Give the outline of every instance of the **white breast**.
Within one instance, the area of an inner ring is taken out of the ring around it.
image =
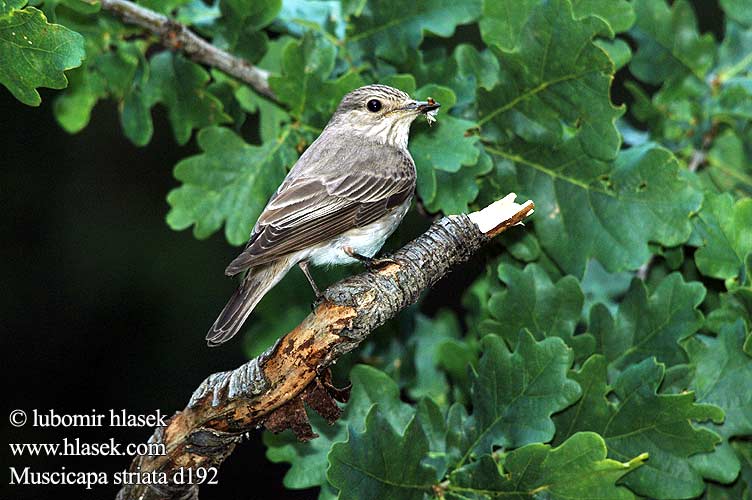
[[[315,265],[348,264],[358,262],[344,252],[343,247],[351,247],[356,253],[368,257],[373,257],[381,248],[389,236],[393,233],[404,217],[412,201],[408,199],[401,205],[377,221],[363,227],[350,230],[329,241],[309,250],[305,250],[308,259]]]

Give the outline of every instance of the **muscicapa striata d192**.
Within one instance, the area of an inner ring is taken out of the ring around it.
[[[368,85],[346,94],[322,133],[299,158],[263,211],[251,232],[250,239],[242,253],[230,263],[225,272],[231,276],[247,270],[241,284],[210,329],[207,338],[209,346],[219,345],[234,336],[262,297],[296,264],[300,266],[318,297],[320,293],[308,269],[309,262],[318,265],[354,263],[358,260],[369,263],[406,214],[413,196],[416,180],[415,164],[407,148],[410,125],[420,114],[428,114],[431,119],[440,105],[434,101],[418,102],[401,90],[383,85]]]

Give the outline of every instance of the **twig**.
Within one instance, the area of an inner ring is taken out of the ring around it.
[[[707,160],[708,151],[713,143],[718,134],[720,127],[719,122],[713,122],[707,133],[705,133],[702,139],[702,144],[700,149],[693,149],[691,157],[687,167],[690,172],[696,172],[700,166],[702,166]]]
[[[704,150],[694,150],[691,157],[687,167],[690,172],[695,172],[706,160],[707,156]]]
[[[197,62],[216,68],[248,84],[261,94],[274,99],[275,95],[269,86],[269,72],[265,70],[252,65],[248,62],[214,46],[199,36],[184,25],[156,12],[126,0],[101,0],[102,8],[122,18],[125,22],[142,27],[160,37],[164,45],[172,50],[181,51]]]
[[[636,272],[636,277],[644,282],[647,278],[655,259],[655,255],[651,254],[647,261],[642,265],[640,266]]]
[[[304,403],[333,424],[342,412],[335,401],[345,402],[349,395],[349,389],[338,389],[332,386],[329,368],[341,356],[353,350],[379,326],[419,298],[420,294],[448,273],[452,267],[467,260],[494,236],[519,223],[534,211],[531,200],[521,205],[514,202],[515,195],[511,194],[486,208],[468,215],[449,216],[436,221],[425,233],[390,256],[393,262],[379,269],[347,278],[329,287],[324,294],[325,298],[303,322],[260,356],[234,370],[210,375],[194,393],[185,409],[175,414],[164,428],[157,428],[149,442],[165,444],[166,452],[164,456],[138,456],[131,464],[130,471],[166,477],[167,484],[134,484],[123,486],[116,498],[123,500],[187,499],[197,497],[198,485],[181,484],[173,479],[177,471],[190,469],[194,478],[198,469],[218,466],[230,455],[245,433],[263,426],[275,433],[291,427],[301,441],[315,438],[307,418]]]

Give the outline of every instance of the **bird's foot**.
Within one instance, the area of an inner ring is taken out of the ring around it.
[[[367,257],[355,252],[353,248],[348,246],[349,247],[343,247],[344,252],[349,256],[359,261],[370,271],[378,270],[392,264],[397,264],[397,262],[393,259],[386,257],[377,258]]]
[[[315,299],[311,304],[311,309],[314,314],[316,309],[326,300],[324,294],[320,290],[312,276],[309,269],[309,262],[306,260],[299,262],[299,267],[303,272],[309,283],[315,295]]]
[[[314,301],[311,304],[311,311],[315,314],[317,309],[320,305],[326,301],[326,296],[322,293],[318,293],[315,297]]]

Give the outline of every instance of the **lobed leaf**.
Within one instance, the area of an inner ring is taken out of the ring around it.
[[[706,294],[705,286],[698,282],[685,282],[680,273],[672,273],[663,279],[650,294],[641,280],[635,279],[618,307],[618,311],[613,320],[605,308],[594,308],[591,312],[591,321],[590,332],[597,338],[598,348],[605,356],[611,370],[622,371],[648,358],[653,357],[669,366],[685,363],[686,359],[678,343],[694,334],[703,326],[704,320],[703,315],[698,309]]]
[[[419,0],[412,2],[405,2],[398,0],[375,0],[367,2],[351,17],[347,27],[345,42],[347,49],[357,59],[375,56],[396,63],[405,61],[408,48],[417,48],[423,40],[424,32],[429,32],[442,37],[453,36],[456,26],[474,21],[481,13],[481,0],[468,0],[460,2],[449,0]]]
[[[669,7],[664,0],[634,0],[633,5],[638,19],[629,34],[635,39],[638,49],[630,65],[630,70],[642,81],[653,84],[661,84],[664,80],[686,74],[692,74],[701,80],[713,64],[715,45],[712,35],[699,35],[697,28],[697,21],[691,6],[686,0],[678,0]]]
[[[722,436],[724,440],[717,453],[697,455],[691,458],[693,466],[714,479],[726,483],[735,480],[741,468],[740,460],[733,451],[728,440],[736,436],[745,436],[752,435],[752,387],[739,381],[752,380],[752,356],[743,350],[748,331],[740,319],[733,323],[728,323],[721,328],[718,337],[694,336],[684,345],[695,372],[688,387],[696,393],[698,402],[715,405],[721,408],[726,416],[722,425],[708,425],[708,428]]]
[[[744,143],[741,137],[731,129],[727,129],[715,139],[707,155],[708,166],[704,171],[710,179],[714,187],[720,192],[730,192],[748,197],[752,192],[752,166],[747,157],[744,147]],[[752,99],[752,94],[743,93],[738,96],[740,101],[733,97],[734,103],[724,103],[724,105],[738,112],[742,110],[745,102]],[[725,98],[730,99],[731,91],[727,91]],[[752,119],[752,113],[750,113],[750,119]]]
[[[601,18],[609,24],[613,32],[618,33],[626,31],[634,24],[636,17],[633,5],[625,0],[572,0],[573,8],[576,17],[581,18],[588,16],[593,16]]]
[[[215,3],[217,15],[212,18],[210,23],[204,23],[203,29],[212,34],[212,44],[242,58],[251,63],[255,63],[267,52],[269,38],[264,28],[274,20],[281,8],[281,0],[263,0],[259,1],[237,0],[222,0]]]
[[[291,431],[278,435],[264,433],[264,441],[268,448],[267,457],[273,462],[289,462],[291,466],[284,479],[285,486],[294,489],[300,489],[320,486],[324,492],[331,487],[326,479],[327,457],[333,444],[347,440],[348,432],[363,432],[367,429],[366,419],[372,408],[378,408],[395,433],[402,433],[414,413],[410,407],[399,400],[399,388],[391,378],[377,369],[363,365],[356,365],[350,375],[352,386],[351,396],[340,419],[332,427],[312,412],[311,421],[314,430],[320,437],[307,443],[300,443]]]
[[[464,422],[461,455],[457,467],[467,463],[471,457],[491,452],[494,446],[514,448],[530,443],[550,441],[555,429],[550,415],[565,408],[578,399],[580,392],[578,385],[566,377],[567,370],[571,367],[573,355],[560,338],[547,338],[538,342],[530,333],[521,332],[515,351],[510,351],[500,336],[487,335],[482,342],[483,352],[472,387],[473,415]]]
[[[398,498],[406,500],[422,500],[425,494],[431,492],[432,486],[439,478],[435,470],[422,464],[421,461],[429,451],[428,440],[420,424],[415,418],[411,419],[403,433],[396,431],[380,411],[378,406],[374,406],[366,418],[365,429],[361,432],[353,428],[348,429],[348,442],[334,444],[329,455],[328,479],[334,487],[340,490],[339,500],[380,500],[384,498]]]
[[[687,458],[696,453],[712,451],[721,438],[710,430],[695,427],[691,422],[711,419],[720,422],[723,418],[723,410],[713,405],[695,403],[694,393],[670,394],[659,393],[658,389],[664,378],[664,367],[651,358],[633,365],[616,377],[612,387],[607,384],[607,361],[602,355],[594,355],[587,360],[580,370],[571,375],[582,388],[582,399],[555,417],[557,432],[555,443],[560,443],[579,432],[589,431],[596,432],[604,438],[609,456],[618,460],[624,460],[647,452],[650,458],[643,467],[623,478],[622,482],[637,494],[659,499],[676,498],[689,498],[699,495],[705,487],[702,476],[691,467]]]
[[[748,198],[735,202],[729,193],[719,195],[707,195],[705,203],[695,219],[695,228],[700,247],[695,253],[695,261],[699,270],[704,274],[711,277],[722,279],[735,278],[742,273],[745,257],[752,252],[752,200]]]
[[[580,285],[585,297],[585,302],[583,308],[583,318],[587,319],[593,306],[600,304],[608,309],[612,314],[616,312],[619,303],[629,288],[633,277],[632,273],[626,272],[610,273],[604,269],[603,265],[598,261],[594,259],[588,262],[585,272],[581,280]]]
[[[300,41],[291,40],[286,43],[281,54],[280,74],[272,76],[269,82],[279,101],[288,107],[288,112],[292,117],[313,125],[323,127],[335,109],[342,96],[349,91],[362,85],[364,81],[355,73],[346,73],[335,80],[330,79],[335,65],[336,48],[326,39],[308,32]]]
[[[271,195],[282,180],[288,167],[297,159],[290,128],[285,129],[280,137],[261,146],[250,146],[228,128],[210,127],[200,131],[196,139],[203,153],[182,160],[175,167],[175,177],[184,184],[171,191],[166,199],[171,207],[166,220],[172,229],[181,230],[193,225],[196,238],[206,238],[225,224],[225,235],[230,243],[238,245],[247,241],[254,223]]]
[[[601,437],[594,433],[585,432],[575,434],[556,448],[542,444],[531,444],[508,453],[501,464],[496,464],[490,455],[485,455],[479,460],[452,473],[445,497],[449,500],[488,500],[501,497],[519,499],[545,498],[554,500],[581,499],[598,499],[629,500],[635,498],[631,492],[622,486],[617,486],[616,482],[626,474],[640,467],[647,458],[647,454],[641,454],[626,462],[607,459],[606,445]]]
[[[435,169],[424,175],[424,180],[418,182],[418,194],[420,195],[426,209],[431,212],[441,212],[445,214],[455,214],[468,213],[471,205],[478,195],[480,190],[479,185],[483,176],[489,173],[493,166],[490,156],[484,152],[480,152],[477,163],[473,165],[464,165],[456,172],[451,172]],[[421,186],[435,182],[435,188],[433,197],[424,196],[420,194],[425,190]],[[426,182],[425,177],[430,177]]]
[[[748,3],[746,0],[720,0],[720,5],[729,17],[741,23],[748,25],[752,25],[752,12]]]
[[[68,83],[64,71],[80,66],[84,56],[84,41],[81,35],[63,26],[48,23],[44,13],[33,7],[22,8],[27,1],[13,0],[1,0],[0,5],[0,81],[19,101],[31,106],[38,106],[42,100],[36,89],[42,87],[57,89],[65,88]]]
[[[58,122],[68,133],[77,133],[88,125],[92,110],[99,101],[109,96],[122,100],[133,95],[131,87],[136,79],[142,59],[141,49],[135,44],[124,44],[119,46],[117,51],[99,50],[92,41],[87,40],[87,58],[82,67],[70,72],[70,84],[67,90],[55,99],[53,109]],[[147,116],[138,122],[148,120],[148,124],[139,123],[139,127],[132,127],[124,120],[124,133],[138,144],[148,142],[134,140],[136,135],[131,135],[132,129],[137,129],[139,133],[151,138],[151,119]],[[134,108],[129,104],[122,113],[132,112]],[[123,118],[132,118],[127,115]]]
[[[178,143],[183,145],[190,139],[191,131],[195,128],[200,128],[219,123],[229,123],[230,117],[224,113],[221,101],[207,90],[206,86],[210,79],[209,74],[200,66],[170,52],[163,52],[151,58],[149,70],[150,77],[144,93],[147,108],[161,102],[168,108],[168,117]]]
[[[631,148],[620,153],[615,162],[602,162],[589,157],[580,147],[577,141],[570,140],[559,149],[551,150],[543,147],[485,148],[500,159],[499,168],[510,168],[518,185],[513,187],[506,184],[506,189],[517,189],[529,198],[536,200],[535,230],[543,247],[560,267],[574,275],[581,275],[589,258],[597,258],[610,272],[636,269],[650,257],[649,240],[670,247],[686,242],[691,232],[690,215],[699,209],[703,196],[680,176],[677,162],[670,152],[651,144]]]
[[[479,23],[483,39],[488,44],[497,46],[503,50],[510,51],[517,46],[520,36],[525,30],[525,25],[531,14],[540,3],[535,0],[500,0],[485,3],[482,17]],[[576,19],[585,19],[590,16],[596,17],[608,24],[612,32],[616,33],[625,31],[631,27],[635,20],[635,15],[632,5],[625,0],[571,0],[570,5]]]
[[[603,50],[593,44],[594,36],[611,31],[606,23],[594,16],[575,21],[569,0],[557,0],[552,2],[536,3],[513,50],[496,50],[502,72],[499,84],[489,91],[478,91],[479,123],[484,136],[504,140],[505,136],[513,135],[528,143],[558,147],[570,137],[576,137],[585,153],[595,158],[609,160],[615,157],[620,145],[620,138],[614,122],[624,111],[613,106],[608,98],[613,64]],[[486,44],[494,41],[486,38]]]
[[[438,312],[434,318],[429,318],[419,314],[415,319],[415,329],[407,343],[414,351],[415,376],[407,385],[408,393],[412,399],[417,400],[427,397],[441,405],[447,405],[449,386],[446,375],[439,369],[440,353],[441,349],[452,340],[460,337],[460,326],[455,316],[448,310]]]
[[[492,295],[488,303],[489,312],[493,318],[482,322],[478,328],[484,333],[497,333],[509,342],[515,341],[521,330],[528,330],[539,340],[549,337],[559,337],[574,350],[576,359],[583,359],[594,352],[595,340],[591,335],[574,335],[583,308],[584,296],[577,280],[571,276],[566,276],[554,284],[542,268],[536,264],[529,264],[522,270],[507,264],[501,264],[498,269],[498,278],[505,284],[505,289]]]
[[[425,207],[431,212],[440,211],[447,213],[463,213],[479,193],[476,178],[488,172],[491,168],[490,159],[478,149],[478,136],[468,131],[475,127],[475,122],[454,117],[449,114],[457,99],[453,91],[445,86],[429,85],[414,91],[415,80],[409,76],[395,75],[385,81],[405,89],[418,99],[432,97],[442,104],[442,110],[444,114],[440,115],[438,123],[431,127],[419,122],[413,125],[414,132],[410,141],[409,148],[415,162],[418,176],[417,185],[417,193]]]

